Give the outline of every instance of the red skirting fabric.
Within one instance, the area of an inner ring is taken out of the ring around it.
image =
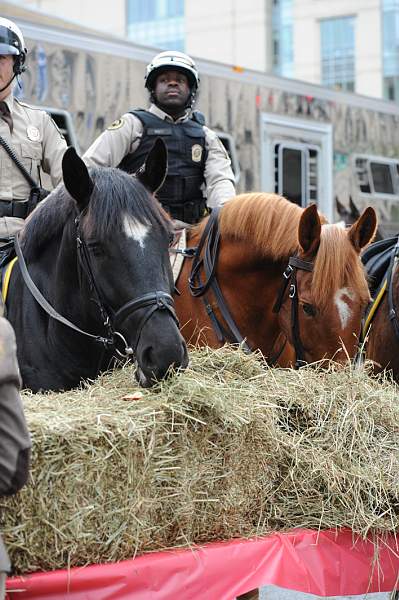
[[[318,532],[311,530],[300,529],[285,533],[277,533],[261,538],[214,543],[193,550],[158,552],[119,562],[50,572],[37,573],[21,577],[9,578],[7,582],[7,600],[39,599],[44,600],[168,600],[193,600],[231,600],[247,591],[271,584],[293,590],[324,596],[354,595],[382,591],[392,591],[398,583],[399,571],[399,539],[389,535],[379,546],[377,562],[375,548],[370,540],[362,540],[347,530]]]

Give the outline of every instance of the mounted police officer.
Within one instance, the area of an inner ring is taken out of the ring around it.
[[[113,123],[88,149],[83,158],[89,166],[117,166],[133,174],[141,167],[149,150],[157,137],[161,137],[165,142],[168,150],[168,173],[165,181],[157,193],[158,199],[173,218],[189,223],[196,223],[207,213],[207,209],[221,205],[235,195],[234,178],[228,154],[215,132],[204,125],[203,114],[192,111],[200,79],[194,61],[183,52],[167,51],[157,55],[147,67],[144,86],[149,90],[151,106],[148,110],[132,110]]]
[[[24,220],[44,194],[40,184],[40,168],[51,176],[52,183],[55,187],[62,180],[62,157],[67,147],[65,140],[52,119],[46,112],[19,101],[13,95],[14,80],[24,72],[27,53],[22,32],[12,21],[0,17],[0,167],[1,171],[0,184],[0,245],[4,244],[4,240],[12,237],[23,227]]]
[[[0,307],[0,497],[13,495],[25,485],[28,479],[29,471],[31,442],[23,410],[23,406],[19,392],[21,381],[16,352],[16,341],[14,331],[11,325],[2,315],[2,310]],[[0,535],[0,600],[5,598],[5,583],[7,574],[11,567],[9,557]]]

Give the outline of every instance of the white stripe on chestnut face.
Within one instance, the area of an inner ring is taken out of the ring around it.
[[[145,225],[141,223],[129,216],[125,215],[123,222],[123,227],[125,235],[129,238],[131,238],[138,242],[141,248],[145,247],[144,241],[149,231],[150,227],[149,225]]]
[[[344,300],[345,297],[350,300],[353,300],[354,296],[353,292],[347,288],[342,288],[336,292],[334,299],[338,312],[341,321],[342,329],[345,329],[352,315],[352,311],[350,307],[348,302]]]

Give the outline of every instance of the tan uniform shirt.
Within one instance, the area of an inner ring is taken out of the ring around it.
[[[20,489],[24,486],[27,481],[29,470],[31,442],[24,415],[23,407],[19,391],[21,382],[17,360],[15,335],[11,324],[1,316],[0,321],[0,496],[15,494]],[[9,571],[10,563],[3,543],[0,536],[0,572]]]
[[[15,152],[33,179],[39,183],[39,171],[41,167],[45,173],[49,174],[54,188],[62,179],[62,158],[67,146],[66,142],[51,117],[45,111],[30,106],[16,99],[11,94],[5,99],[13,120],[13,132],[11,133],[8,123],[0,117],[0,134]],[[14,201],[29,199],[30,186],[20,171],[4,149],[0,145],[0,200]],[[24,221],[13,217],[2,217],[0,221],[0,237],[6,237],[13,234],[21,228]]]
[[[88,166],[117,166],[126,155],[135,151],[139,145],[143,132],[143,125],[139,118],[132,114],[126,113],[99,136],[85,153],[83,159]],[[204,193],[207,199],[207,205],[212,208],[223,204],[235,195],[234,178],[229,157],[223,145],[215,132],[204,126],[205,138],[205,143],[207,151],[207,158],[204,173],[205,186]],[[148,110],[163,120],[174,121],[170,116],[152,104]],[[175,122],[182,122],[188,119],[190,115],[189,112]]]

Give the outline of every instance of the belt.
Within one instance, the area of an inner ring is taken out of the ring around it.
[[[28,213],[28,201],[26,200],[16,201],[0,200],[0,217],[13,217],[25,219]]]

